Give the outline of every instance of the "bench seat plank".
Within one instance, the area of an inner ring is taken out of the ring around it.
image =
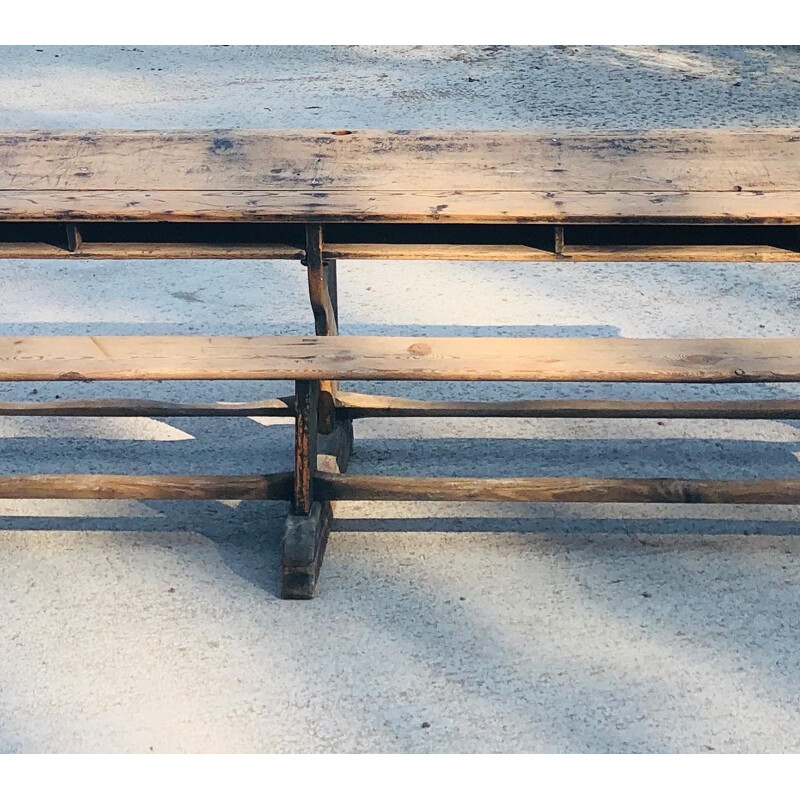
[[[171,131],[63,132],[25,131],[0,134],[0,220],[180,220],[470,222],[732,221],[781,224],[800,222],[800,128],[739,131],[689,130],[555,133],[470,131]]]
[[[42,380],[71,381],[89,380],[294,379],[574,381],[727,382],[800,381],[800,339],[731,339],[503,338],[319,337],[84,336],[0,338],[0,381]]]

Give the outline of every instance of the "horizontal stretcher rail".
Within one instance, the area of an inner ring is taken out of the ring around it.
[[[317,499],[333,500],[446,501],[559,502],[578,502],[740,504],[800,504],[800,479],[729,480],[705,480],[559,477],[525,478],[497,478],[397,477],[318,473],[314,480],[314,492]]]
[[[0,476],[0,498],[13,499],[113,499],[117,500],[168,499],[204,500],[218,499],[288,500],[292,497],[293,477],[292,472],[258,475],[153,475],[65,474]]]
[[[275,417],[291,417],[294,413],[294,396],[249,402],[184,403],[133,399],[84,399],[28,402],[0,402],[0,416],[69,417],[248,417],[252,416]]]
[[[505,401],[431,401],[339,391],[336,396],[336,416],[341,419],[404,417],[576,418],[729,419],[800,419],[800,399],[737,401],[676,401],[572,400],[568,399]],[[0,403],[0,416],[71,417],[292,417],[294,413],[294,396],[247,402],[181,403],[133,399],[86,399]]]
[[[800,399],[737,401],[648,401],[567,399],[502,401],[431,401],[408,398],[339,391],[337,395],[337,414],[346,418],[429,417],[585,418],[720,419],[800,419]]]
[[[774,504],[800,504],[800,479],[729,480],[691,480],[667,479],[530,477],[524,478],[447,478],[366,476],[317,472],[313,480],[315,498],[322,500],[399,500],[444,501],[679,503]],[[292,498],[293,476],[291,472],[263,475],[152,475],[146,476],[73,474],[0,476],[0,499],[171,499],[200,500],[221,499],[288,500]]]
[[[800,381],[800,339],[761,338],[757,339],[494,338],[333,337],[73,336],[0,337],[0,381],[176,380],[322,380],[607,381],[677,383],[739,383]]]

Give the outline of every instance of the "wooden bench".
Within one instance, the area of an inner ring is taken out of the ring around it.
[[[0,415],[147,416],[294,416],[296,466],[287,474],[224,476],[26,475],[0,477],[1,498],[278,499],[292,502],[284,540],[282,595],[312,597],[327,539],[333,499],[372,499],[725,503],[799,503],[800,479],[746,481],[568,478],[394,478],[345,474],[352,445],[353,419],[392,416],[798,419],[800,400],[689,402],[537,400],[496,403],[429,401],[345,392],[341,380],[410,380],[619,381],[689,383],[800,381],[800,339],[600,339],[414,338],[338,336],[336,258],[414,258],[555,261],[800,261],[800,131],[673,131],[551,135],[478,132],[342,132],[192,131],[91,133],[20,132],[0,135],[0,258],[199,258],[296,259],[307,271],[315,334],[307,337],[0,337],[0,381],[292,379],[295,396],[234,404],[113,400],[0,403]]]

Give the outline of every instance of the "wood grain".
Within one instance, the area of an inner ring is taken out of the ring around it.
[[[249,380],[289,379],[298,380],[466,380],[706,382],[800,381],[800,339],[678,339],[536,338],[284,337],[122,336],[0,337],[0,380],[19,381],[244,379]]]
[[[516,221],[563,222],[635,221],[797,224],[800,219],[800,129],[758,131],[688,130],[550,133],[459,131],[225,131],[10,132],[0,135],[0,220],[241,220],[322,222],[329,221]]]
[[[451,223],[654,224],[800,224],[799,191],[738,192],[614,191],[472,191],[444,189],[426,191],[350,190],[321,192],[278,190],[231,191],[220,189],[201,191],[0,190],[0,221],[67,221],[284,222],[322,223],[343,222]]]
[[[314,502],[313,489],[313,476],[317,469],[318,437],[318,419],[319,383],[315,381],[297,381],[295,392],[295,408],[294,485],[292,504],[292,513],[296,515],[308,515]]]
[[[651,401],[564,399],[487,402],[473,401],[429,401],[410,398],[345,392],[340,392],[337,397],[339,414],[351,419],[402,417],[443,417],[470,418],[474,417],[527,418],[608,418],[619,419],[640,418],[663,419],[671,418],[688,419],[800,419],[800,400],[792,399],[745,401]]]
[[[258,131],[228,130],[9,132],[0,135],[0,190],[124,191],[193,190],[253,191],[266,189],[320,191],[351,189],[406,191],[566,191],[795,191],[800,189],[800,129],[735,130],[670,130],[549,133],[474,131],[354,131],[347,133],[293,130]]]
[[[631,503],[800,504],[800,479],[777,479],[736,481],[614,478],[563,478],[559,477],[525,478],[415,478],[318,473],[315,482],[316,496],[330,500],[458,501]]]
[[[152,475],[144,476],[69,474],[0,476],[0,499],[112,499],[116,500],[159,499],[203,500],[218,499],[290,500],[292,492],[292,473],[278,473],[265,475]]]

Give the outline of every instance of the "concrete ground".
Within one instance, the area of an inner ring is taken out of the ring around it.
[[[311,603],[281,602],[276,595],[283,504],[246,502],[0,502],[0,750],[14,752],[402,751],[735,752],[800,750],[800,508],[341,503],[321,579],[320,597]],[[353,48],[4,48],[0,49],[0,120],[3,128],[190,127],[450,127],[552,129],[581,127],[796,126],[800,117],[800,51],[795,48],[499,48],[495,47]],[[800,336],[800,279],[788,265],[392,263],[341,264],[342,318],[344,333],[631,336]],[[800,429],[793,422],[394,420],[357,422],[353,470],[386,474],[671,476],[724,478],[800,476]],[[304,333],[312,330],[301,267],[286,262],[0,262],[0,335],[79,333]],[[0,469],[4,472],[252,472],[288,468],[292,428],[266,420],[113,420],[0,418]],[[798,387],[693,387],[465,385],[387,386],[389,392],[505,399],[530,396],[799,397]],[[162,384],[144,386],[0,385],[2,400],[78,395],[242,399],[287,391],[287,385]]]

